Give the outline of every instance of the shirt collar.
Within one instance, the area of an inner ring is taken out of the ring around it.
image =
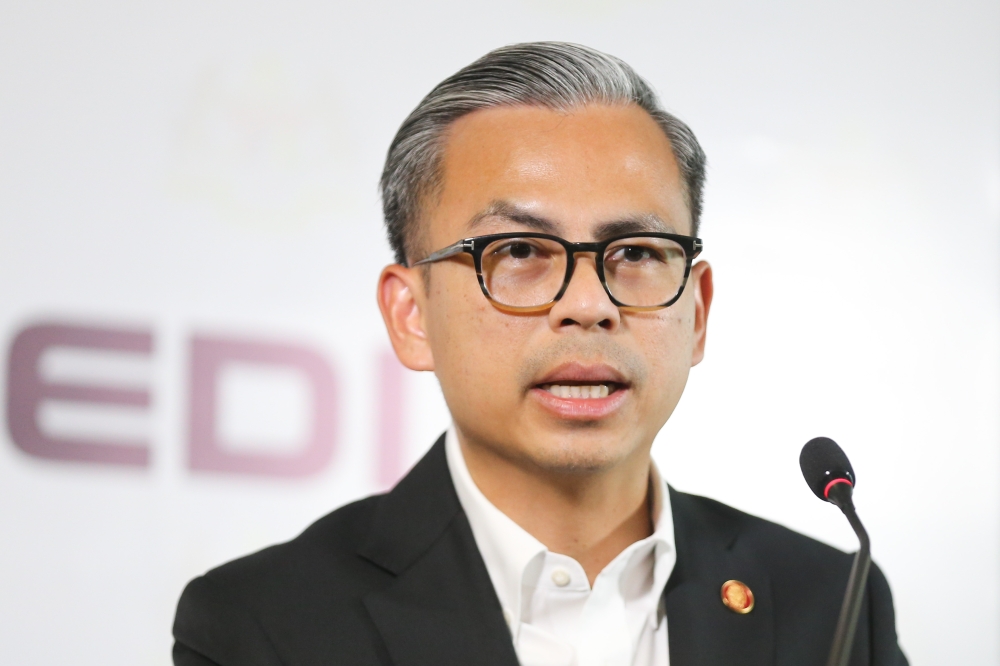
[[[522,576],[533,560],[542,558],[547,551],[546,547],[493,505],[482,493],[471,477],[461,451],[456,432],[453,425],[446,434],[445,448],[448,465],[458,498],[467,516],[475,539],[508,622],[513,629],[520,622],[521,608]]]
[[[510,627],[515,631],[521,620],[525,578],[527,572],[539,569],[547,551],[546,547],[491,503],[482,493],[472,478],[465,462],[453,424],[446,434],[445,447],[447,462],[459,501],[468,519],[476,542]],[[650,473],[650,489],[652,493],[651,515],[654,526],[653,534],[626,549],[607,566],[611,567],[622,558],[630,558],[636,551],[648,544],[652,545],[654,554],[652,603],[657,604],[676,560],[673,520],[668,489],[653,462]]]

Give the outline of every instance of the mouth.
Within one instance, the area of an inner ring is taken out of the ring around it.
[[[610,415],[620,408],[627,398],[631,387],[630,383],[618,370],[606,365],[584,365],[577,363],[567,363],[549,372],[533,385],[530,392],[542,407],[557,417],[576,420],[596,420]]]
[[[558,398],[567,399],[594,399],[605,398],[621,389],[623,385],[613,382],[591,383],[580,383],[562,382],[538,385],[538,388],[547,392]]]

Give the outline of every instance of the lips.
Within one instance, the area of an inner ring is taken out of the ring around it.
[[[561,365],[547,373],[534,386],[548,391],[558,397],[570,399],[589,399],[602,398],[629,386],[628,380],[616,369],[606,364],[586,365],[575,362],[569,362]]]
[[[545,375],[531,388],[531,393],[546,410],[562,418],[592,420],[612,414],[625,400],[631,384],[618,370],[604,364],[592,365],[585,365],[573,362],[559,366]]]

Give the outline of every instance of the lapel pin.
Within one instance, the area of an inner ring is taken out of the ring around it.
[[[747,585],[737,580],[729,580],[724,583],[721,588],[721,598],[724,605],[735,613],[742,614],[746,614],[752,611],[754,607],[754,597],[752,592]]]

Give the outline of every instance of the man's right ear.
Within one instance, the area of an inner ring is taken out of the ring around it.
[[[434,367],[433,357],[424,324],[423,310],[426,300],[422,275],[420,269],[408,268],[398,264],[391,264],[383,269],[379,279],[377,297],[380,310],[393,348],[400,362],[409,369],[420,371],[432,371]]]

